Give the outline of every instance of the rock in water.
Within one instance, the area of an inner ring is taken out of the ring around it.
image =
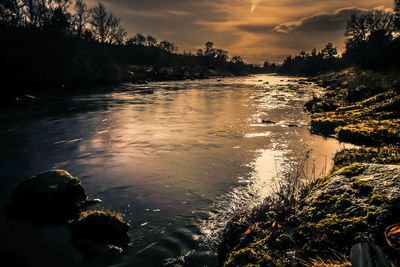
[[[100,256],[106,252],[113,254],[112,251],[119,253],[123,249],[127,247],[130,240],[128,234],[127,234],[131,226],[123,220],[120,214],[108,211],[90,211],[88,212],[83,212],[80,218],[70,224],[72,233],[72,238],[74,243],[83,254],[88,257],[95,257]]]
[[[26,180],[17,186],[14,191],[10,202],[7,208],[7,214],[11,217],[22,220],[40,223],[65,223],[78,217],[80,211],[78,205],[78,203],[87,199],[86,193],[79,179],[70,175],[67,171],[61,170],[49,170],[32,177]]]

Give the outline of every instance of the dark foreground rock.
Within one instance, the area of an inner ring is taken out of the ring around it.
[[[346,256],[350,255],[351,248],[355,243],[354,238],[359,235],[371,236],[395,264],[399,256],[396,252],[387,245],[384,235],[385,230],[388,226],[400,222],[400,165],[362,164],[356,163],[341,169],[333,174],[319,180],[310,188],[308,193],[293,211],[283,211],[282,207],[266,206],[260,208],[245,216],[238,216],[229,223],[219,249],[221,265],[226,266],[241,266],[249,264],[259,264],[263,266],[300,265],[313,262],[314,259],[337,260],[338,253]]]
[[[78,217],[80,210],[78,206],[79,203],[86,200],[87,196],[83,187],[79,179],[70,175],[69,173],[63,170],[50,170],[29,178],[16,187],[14,191],[10,202],[7,208],[7,213],[10,217],[27,221],[52,224],[53,223],[65,223]]]
[[[72,176],[64,170],[50,170],[28,179],[15,188],[10,202],[6,208],[5,217],[0,210],[0,266],[13,266],[103,266],[114,264],[118,257],[128,246],[130,240],[128,234],[131,225],[123,221],[121,214],[109,211],[84,211],[88,206],[102,202],[98,199],[88,199],[85,191],[79,179]]]
[[[91,211],[82,213],[80,218],[70,224],[72,233],[73,242],[86,257],[93,257],[106,254],[112,255],[121,253],[128,245],[129,239],[128,232],[131,226],[123,220],[120,214],[108,211]]]

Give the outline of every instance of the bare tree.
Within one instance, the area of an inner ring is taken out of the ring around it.
[[[107,26],[108,15],[105,6],[100,2],[99,1],[98,5],[90,10],[90,16],[89,23],[91,24],[94,37],[102,43],[106,42],[107,37],[108,33],[108,24]]]
[[[9,24],[13,26],[15,26],[23,22],[23,10],[24,4],[22,0],[1,0],[0,3],[0,22]]]
[[[87,6],[84,0],[76,0],[74,7],[75,14],[74,17],[74,22],[76,34],[80,37],[81,37],[85,29],[89,15]]]
[[[49,8],[48,8],[50,0],[23,0],[24,9],[24,13],[26,21],[29,24],[36,27],[41,27],[43,26],[46,19],[46,16],[48,16]]]
[[[127,33],[124,28],[120,25],[120,18],[115,17],[111,12],[108,16],[107,25],[109,32],[109,43],[113,44],[117,44],[119,45],[123,43]]]
[[[395,22],[395,24],[398,32],[399,30],[400,32],[400,0],[395,0],[394,3]]]
[[[347,48],[357,47],[360,44],[368,40],[371,35],[377,32],[383,32],[385,36],[387,36],[391,38],[395,30],[395,16],[391,13],[386,12],[381,10],[372,10],[365,14],[359,15],[352,15],[346,26],[346,30],[345,34],[346,38],[346,44]]]
[[[90,17],[89,22],[92,27],[93,34],[96,39],[102,43],[118,44],[122,44],[127,34],[124,28],[120,24],[120,19],[116,17],[111,13],[108,13],[104,5],[99,1],[98,5],[90,10]]]

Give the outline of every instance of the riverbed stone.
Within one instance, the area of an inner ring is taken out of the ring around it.
[[[73,238],[75,244],[82,249],[84,253],[88,251],[98,251],[98,246],[90,246],[91,242],[93,242],[113,248],[112,246],[120,247],[122,249],[127,247],[130,240],[128,234],[130,227],[128,223],[124,221],[122,217],[119,213],[107,211],[90,211],[82,213],[80,218],[70,224]],[[114,249],[113,249],[111,250],[119,251]]]
[[[58,223],[65,223],[78,217],[80,211],[78,203],[87,199],[86,193],[79,179],[73,176],[64,170],[48,170],[24,181],[15,188],[10,202],[7,207],[7,213],[10,217],[21,220],[47,224]]]

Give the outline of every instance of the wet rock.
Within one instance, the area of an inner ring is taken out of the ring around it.
[[[310,112],[312,111],[314,105],[319,102],[321,101],[321,99],[314,96],[312,100],[308,101],[305,105],[306,110]]]
[[[71,228],[73,241],[81,250],[82,248],[81,243],[88,244],[83,240],[88,240],[103,245],[110,245],[122,248],[126,248],[129,242],[128,232],[131,226],[123,220],[120,214],[107,211],[91,211],[89,212],[83,212],[79,219],[71,223]],[[85,248],[88,246],[83,246],[83,253],[90,249]]]
[[[262,120],[262,123],[267,124],[275,124],[275,122],[270,120]]]
[[[78,217],[80,211],[78,203],[87,199],[85,191],[79,179],[70,175],[69,173],[63,170],[49,170],[28,179],[17,186],[13,192],[11,200],[6,209],[7,215],[13,218],[28,221],[40,223],[65,223]]]

